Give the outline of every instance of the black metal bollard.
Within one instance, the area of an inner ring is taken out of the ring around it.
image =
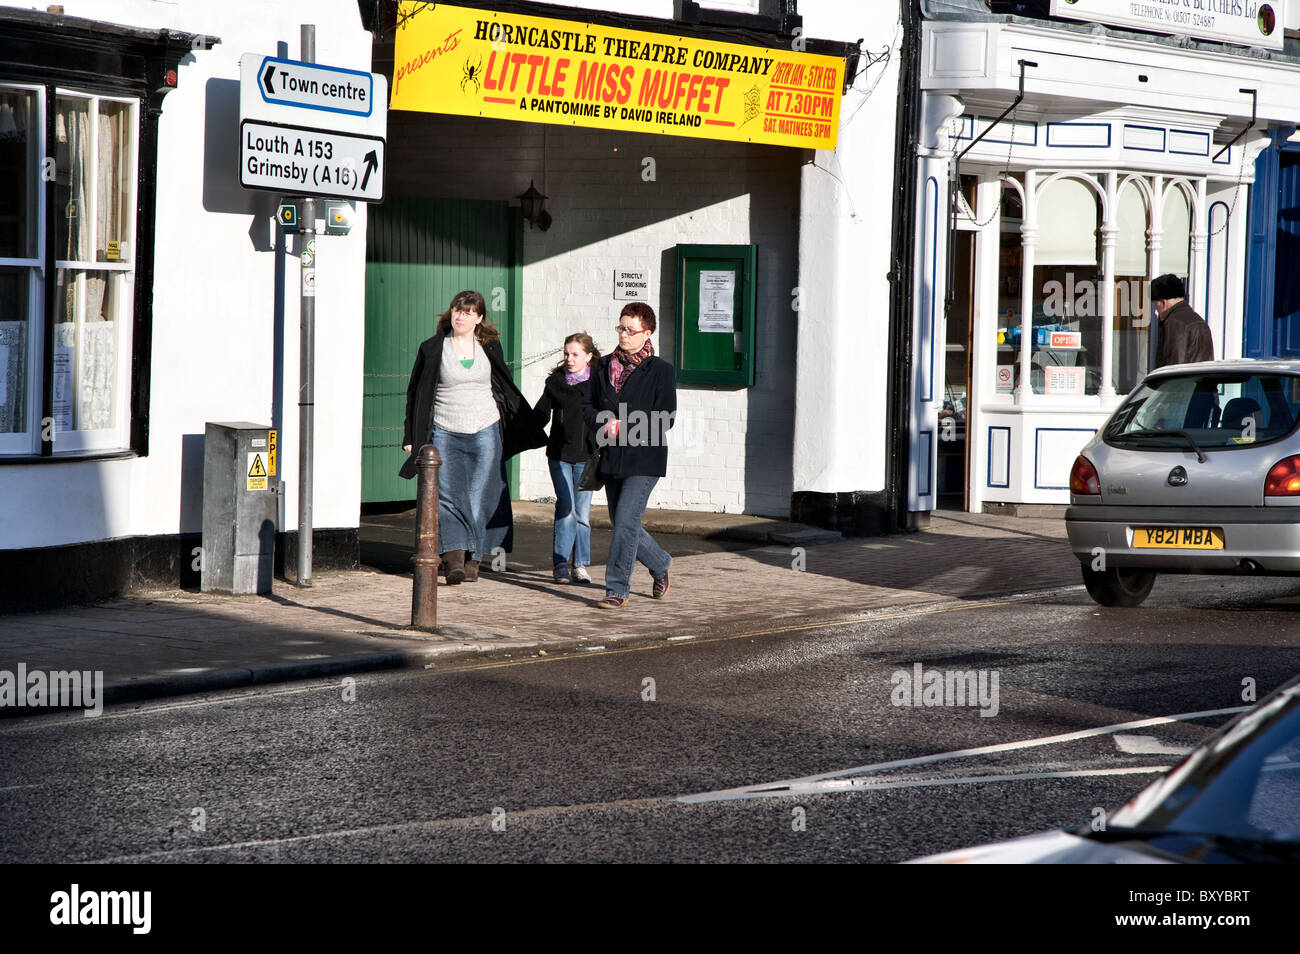
[[[415,552],[412,558],[414,577],[412,605],[412,628],[431,632],[435,631],[437,619],[437,577],[440,560],[438,553],[439,529],[439,506],[438,483],[441,458],[433,444],[425,444],[417,455],[418,481]]]

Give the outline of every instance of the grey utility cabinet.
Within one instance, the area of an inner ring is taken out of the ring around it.
[[[272,587],[278,508],[277,481],[275,477],[277,450],[275,432],[266,426],[243,422],[207,422],[205,431],[201,583],[202,591],[236,594],[268,594]]]

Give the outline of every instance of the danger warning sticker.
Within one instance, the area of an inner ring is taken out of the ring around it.
[[[247,491],[267,490],[267,469],[262,452],[248,454],[249,462],[247,477]]]

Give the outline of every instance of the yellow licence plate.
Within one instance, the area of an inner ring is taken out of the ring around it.
[[[1224,539],[1222,530],[1218,528],[1174,527],[1134,527],[1133,532],[1133,549],[1159,548],[1220,550],[1224,548]]]

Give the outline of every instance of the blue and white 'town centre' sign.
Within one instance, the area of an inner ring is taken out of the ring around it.
[[[387,98],[387,84],[384,76],[367,72],[250,53],[241,56],[240,113],[240,183],[246,188],[262,189],[293,195],[324,196],[370,202],[381,201],[384,195]]]

